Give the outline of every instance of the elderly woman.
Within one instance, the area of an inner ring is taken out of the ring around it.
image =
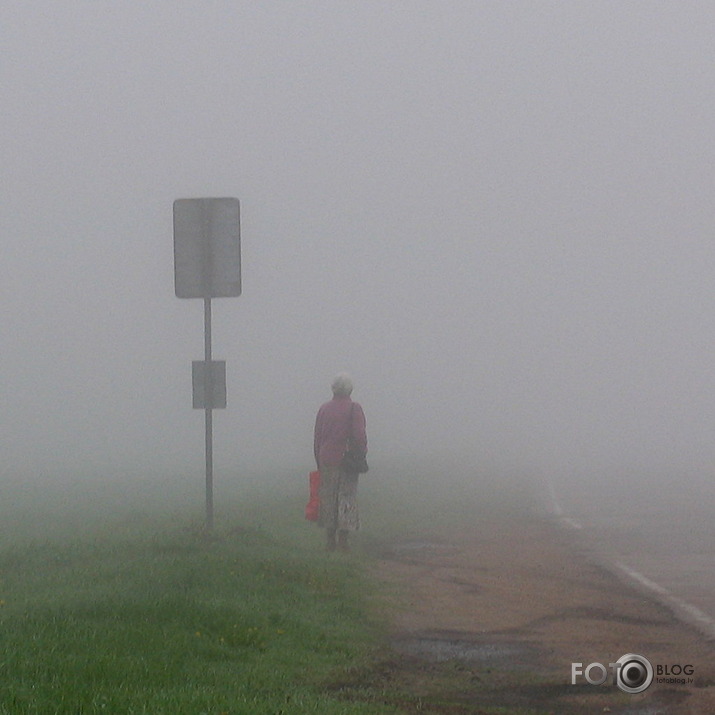
[[[343,457],[348,448],[364,456],[367,452],[366,422],[362,407],[350,397],[353,387],[350,377],[342,372],[332,382],[333,399],[321,405],[316,418],[314,436],[314,452],[316,463],[321,474],[319,525],[327,530],[327,549],[348,551],[348,533],[359,529],[359,519],[357,499],[358,473],[348,473],[342,465]]]

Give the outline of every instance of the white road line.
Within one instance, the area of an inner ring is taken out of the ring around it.
[[[667,589],[649,579],[640,573],[620,562],[616,562],[615,567],[629,578],[638,583],[643,587],[657,594],[660,599],[669,606],[679,618],[695,626],[709,638],[715,639],[715,620],[698,608],[688,603],[672,593]]]
[[[708,638],[715,639],[715,620],[706,613],[675,595],[665,588],[621,562],[617,561],[613,564],[618,571],[632,581],[638,584],[643,588],[657,595],[660,601],[670,607],[676,616],[683,621],[696,627]],[[548,479],[548,484],[553,512],[560,522],[576,530],[582,530],[582,525],[572,518],[565,515],[557,499],[555,490],[552,480]]]
[[[547,478],[547,483],[550,494],[552,511],[559,520],[572,528],[580,530],[582,528],[581,524],[571,517],[564,516],[563,510],[557,498],[553,482],[550,478]]]

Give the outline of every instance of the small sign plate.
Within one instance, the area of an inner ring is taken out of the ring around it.
[[[226,361],[211,361],[210,375],[206,376],[206,361],[192,361],[193,409],[223,409],[227,407],[226,374]]]

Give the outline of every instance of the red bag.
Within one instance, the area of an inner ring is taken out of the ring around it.
[[[310,497],[305,509],[305,518],[310,521],[318,521],[320,506],[319,492],[320,482],[320,471],[312,471],[309,476]]]

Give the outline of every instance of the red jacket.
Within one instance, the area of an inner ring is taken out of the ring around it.
[[[366,421],[362,407],[348,396],[334,396],[332,400],[323,404],[319,409],[316,419],[314,435],[314,454],[317,466],[339,466],[348,445],[348,438],[351,438],[350,446],[363,454],[367,453]]]

